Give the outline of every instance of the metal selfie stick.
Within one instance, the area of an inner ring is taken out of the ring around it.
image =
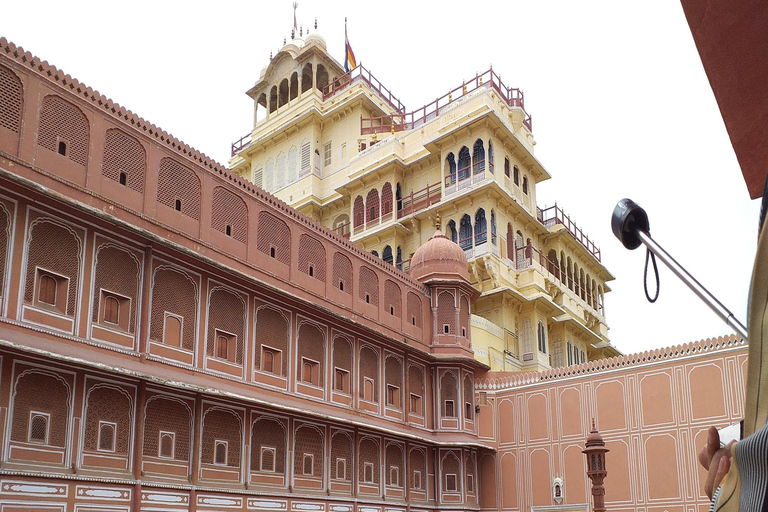
[[[627,249],[634,250],[642,243],[653,254],[666,264],[671,271],[676,275],[724,321],[747,341],[747,330],[724,305],[705,288],[649,236],[649,222],[646,212],[638,205],[629,199],[625,198],[618,202],[613,212],[611,223],[613,233]]]

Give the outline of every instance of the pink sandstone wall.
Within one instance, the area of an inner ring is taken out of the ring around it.
[[[549,507],[557,504],[553,495],[553,481],[562,478],[563,505],[580,505],[592,499],[582,451],[593,418],[610,451],[607,455],[606,509],[617,512],[702,512],[708,509],[709,501],[702,491],[704,472],[699,467],[695,454],[705,442],[706,430],[711,424],[720,427],[739,421],[742,416],[747,353],[747,346],[732,336],[549,371],[541,374],[499,374],[476,382],[481,404],[487,401],[478,416],[480,439],[498,442],[498,453],[481,455],[481,501],[483,510],[527,510],[531,507]]]

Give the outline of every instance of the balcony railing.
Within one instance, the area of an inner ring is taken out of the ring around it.
[[[398,201],[397,219],[401,218],[426,208],[440,201],[441,199],[441,191],[439,183],[429,185],[418,191],[411,193]]]
[[[525,114],[524,123],[527,128],[532,131],[532,117],[524,110],[524,99],[523,92],[517,88],[511,88],[504,85],[499,76],[491,69],[477,76],[473,79],[452,90],[421,108],[409,113],[400,110],[397,114],[370,118],[361,118],[361,135],[409,130],[417,127],[437,117],[442,109],[459,99],[481,88],[493,88],[509,107],[520,107]]]
[[[470,166],[459,169],[456,173],[448,174],[445,178],[445,197],[486,179],[487,177],[483,166],[479,165],[475,165],[472,172],[470,172]]]
[[[579,243],[599,261],[601,261],[601,253],[600,248],[596,246],[578,226],[571,220],[569,216],[564,213],[562,209],[555,205],[555,206],[543,209],[537,208],[537,218],[545,227],[550,227],[556,224],[561,224],[568,230]]]
[[[405,112],[405,106],[377,79],[365,68],[359,64],[357,67],[333,81],[322,89],[322,97],[324,101],[333,96],[359,82],[364,83],[383,100],[389,104],[396,112],[401,113]]]
[[[400,270],[404,272],[408,272],[410,268],[410,266],[411,260],[409,259],[402,262],[399,262],[394,265]]]
[[[555,281],[559,282],[563,289],[567,288],[573,291],[577,298],[581,298],[590,307],[603,315],[603,307],[598,296],[593,298],[591,288],[580,286],[577,280],[574,280],[573,275],[566,275],[567,271],[563,269],[541,252],[530,244],[516,249],[516,257],[515,268],[519,271],[525,270],[537,264],[551,275]]]
[[[231,156],[234,157],[238,153],[244,149],[249,145],[251,141],[252,133],[250,132],[245,135],[236,141],[231,144]]]
[[[338,235],[343,237],[344,238],[350,238],[351,230],[350,232],[351,227],[351,223],[350,222],[346,222],[346,223],[341,224],[334,228],[334,230]]]
[[[458,243],[463,250],[468,260],[487,254],[489,251],[494,255],[499,256],[498,239],[496,233],[491,233],[490,240],[488,238],[488,232],[486,231],[476,233],[468,238],[460,239]]]

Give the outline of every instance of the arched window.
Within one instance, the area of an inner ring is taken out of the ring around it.
[[[546,333],[545,328],[543,322],[539,321],[538,324],[537,333],[538,349],[540,353],[547,354],[546,345]]]
[[[504,172],[506,177],[509,178],[510,176],[510,163],[509,158],[505,157],[504,166]]]
[[[519,186],[519,170],[517,166],[514,166],[513,171],[513,180],[515,185]]]
[[[466,214],[462,216],[460,223],[459,244],[462,249],[468,249],[472,248],[472,224],[471,219],[469,215]]]
[[[494,164],[493,147],[491,142],[489,139],[488,148],[488,167],[490,172],[494,174]]]
[[[396,252],[396,257],[395,262],[398,269],[402,270],[402,262],[403,262],[402,258],[402,254],[401,247],[397,245]]]
[[[371,254],[374,256],[378,258],[379,256],[379,255],[378,251],[374,250],[373,251],[372,249]]]
[[[289,97],[289,84],[288,79],[283,79],[280,84],[279,89],[279,106],[282,106],[288,103]]]
[[[379,219],[380,207],[378,190],[374,188],[369,191],[366,198],[366,207],[367,221],[374,221]]]
[[[496,224],[495,211],[491,209],[491,241],[494,246],[497,245],[497,239],[496,235],[497,231],[496,228]]]
[[[292,100],[297,98],[299,89],[298,82],[298,73],[294,72],[291,76],[290,85],[290,95],[289,99]]]
[[[473,174],[477,174],[483,172],[485,169],[485,151],[482,139],[477,139],[474,145],[473,150]]]
[[[572,350],[572,346],[570,341],[568,341],[567,344],[567,356],[568,364],[570,367],[573,363]]]
[[[391,246],[387,245],[384,249],[382,255],[382,259],[385,263],[392,264],[393,262],[393,255]]]
[[[39,281],[38,301],[45,304],[56,306],[56,298],[57,284],[56,279],[51,276],[46,274],[42,274]]]
[[[487,225],[485,213],[484,209],[481,208],[477,210],[475,217],[475,227],[474,231],[475,235],[475,245],[478,245],[487,242]]]
[[[523,186],[522,186],[524,194],[528,194],[528,180],[527,176],[524,176],[523,179]]]
[[[107,296],[104,304],[105,310],[104,317],[104,321],[115,325],[119,324],[119,303],[116,297],[111,296]]]
[[[301,91],[303,93],[311,89],[313,80],[312,79],[313,74],[312,69],[312,63],[306,63],[302,70]]]
[[[392,199],[392,190],[391,183],[388,182],[383,185],[381,196],[381,208],[382,216],[387,216],[385,215],[391,214],[393,206]]]
[[[217,337],[216,344],[216,352],[217,358],[226,360],[228,357],[228,340],[226,336],[221,336],[221,335]]]
[[[329,81],[328,72],[322,64],[318,64],[316,75],[316,88],[321,92],[323,92],[323,89],[328,85]]]
[[[269,112],[272,113],[276,111],[278,107],[278,95],[277,86],[273,86],[270,91],[269,108]]]
[[[455,158],[453,153],[449,153],[446,159],[445,172],[445,182],[446,186],[447,186],[456,182],[456,163]]]
[[[355,200],[354,204],[353,213],[354,228],[362,227],[364,224],[364,209],[365,211],[364,202],[362,196],[358,195]]]
[[[465,146],[461,148],[459,154],[457,175],[458,173],[458,180],[460,181],[469,177],[470,175],[470,167],[471,163],[469,149]]]
[[[400,183],[396,183],[396,195],[397,209],[398,211],[402,210],[403,207],[402,202],[402,194],[401,187]]]
[[[447,236],[452,242],[457,243],[457,233],[456,224],[454,220],[450,220],[447,225],[447,232],[448,230]]]

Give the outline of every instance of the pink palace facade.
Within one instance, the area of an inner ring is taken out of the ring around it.
[[[746,350],[740,340],[725,338],[634,356],[624,356],[532,374],[494,373],[473,358],[468,318],[477,293],[470,284],[464,252],[438,232],[415,253],[407,274],[362,250],[143,119],[5,39],[0,39],[0,512],[239,511],[312,512],[418,512],[436,510],[587,510],[589,492],[581,450],[593,417],[608,445],[607,507],[612,510],[692,512],[706,508],[694,455],[706,426],[728,424],[740,418]]]

